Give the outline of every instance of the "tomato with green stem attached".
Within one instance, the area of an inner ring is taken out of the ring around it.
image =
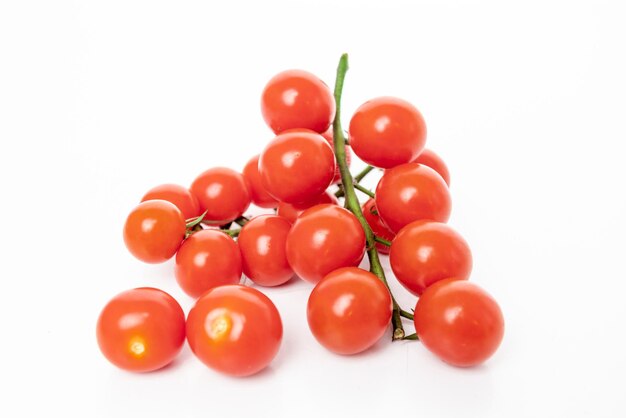
[[[376,208],[376,203],[374,199],[369,199],[362,207],[362,211],[365,218],[375,236],[391,242],[396,234],[387,227],[381,219]],[[389,254],[390,250],[390,247],[384,244],[377,242],[376,247],[379,253],[384,254]]]
[[[202,212],[206,211],[205,222],[217,225],[222,225],[234,220],[241,216],[251,203],[250,194],[248,190],[243,175],[231,169],[222,167],[216,167],[207,170],[200,174],[193,182],[190,189],[192,193],[197,197]]]

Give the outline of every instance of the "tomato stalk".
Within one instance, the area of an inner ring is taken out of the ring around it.
[[[375,167],[371,166],[372,165],[367,165],[364,169],[353,177],[353,178],[355,185],[356,185],[366,177],[370,172],[374,170]],[[335,191],[335,196],[339,198],[345,196],[343,188],[340,184],[339,190]]]
[[[333,124],[333,142],[336,160],[341,174],[341,181],[345,195],[345,207],[355,215],[361,224],[366,236],[368,257],[370,262],[370,271],[376,275],[385,285],[388,289],[391,295],[393,305],[392,322],[393,333],[392,340],[400,340],[404,338],[405,334],[401,319],[401,310],[390,289],[384,273],[375,244],[375,235],[363,215],[360,204],[356,195],[354,182],[346,162],[346,152],[345,148],[346,140],[341,125],[340,117],[341,99],[345,76],[348,69],[348,54],[343,54],[340,59],[338,66],[334,94],[336,105],[336,112]]]

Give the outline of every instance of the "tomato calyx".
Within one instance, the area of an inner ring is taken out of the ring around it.
[[[231,222],[223,223],[223,221],[210,220],[204,219],[208,211],[206,211],[198,217],[187,219],[186,222],[186,228],[185,239],[194,233],[205,229],[205,226],[212,227],[222,224],[218,230],[228,235],[232,238],[234,238],[238,236],[240,232],[240,228],[235,229],[231,229],[232,224],[235,223],[242,226],[251,220],[243,215]]]

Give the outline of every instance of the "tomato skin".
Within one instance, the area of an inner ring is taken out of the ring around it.
[[[333,95],[327,85],[313,74],[299,70],[288,70],[280,73],[273,77],[264,88],[261,100],[261,108],[263,117],[267,125],[277,134],[291,128],[306,128],[321,133],[326,131],[334,118],[335,110],[335,103]]]
[[[471,367],[482,363],[494,354],[501,342],[504,334],[504,321],[502,313],[496,301],[486,292],[478,286],[470,282],[447,279],[438,282],[426,289],[418,301],[414,313],[414,322],[416,331],[424,346],[444,361],[452,365],[462,367]]]
[[[301,214],[293,225],[287,237],[287,259],[296,274],[303,279],[312,283],[317,283],[327,274],[341,267],[357,266],[362,259],[365,251],[365,234],[357,218],[349,211],[341,207],[330,204],[321,204],[308,209]]]
[[[185,319],[183,310],[174,298],[165,292],[154,288],[137,288],[120,293],[108,302],[101,312],[98,319],[96,329],[97,340],[101,351],[106,358],[116,366],[127,371],[140,372],[147,372],[159,369],[170,363],[180,351],[185,339]]]
[[[362,207],[363,214],[370,227],[375,235],[388,241],[393,241],[396,235],[396,234],[387,227],[377,213],[376,203],[374,199],[369,199]],[[386,245],[380,243],[376,243],[376,247],[379,253],[384,254],[389,254],[391,248]]]
[[[277,212],[278,215],[287,219],[293,224],[301,213],[307,209],[316,205],[327,203],[337,205],[339,202],[333,193],[327,191],[312,200],[304,203],[293,204],[282,202],[278,203]]]
[[[163,200],[150,200],[139,204],[129,213],[124,226],[123,235],[126,246],[133,256],[146,263],[159,263],[167,261],[176,253],[184,238],[186,230],[185,220],[181,212],[173,203]]]
[[[241,256],[236,243],[230,236],[218,230],[207,229],[193,233],[183,242],[176,256],[175,274],[178,285],[190,296],[196,298],[208,290],[218,286],[237,283],[241,280],[242,269]]]
[[[338,354],[347,355],[355,354],[363,351],[375,344],[384,334],[390,324],[392,313],[392,301],[389,292],[383,283],[373,273],[354,267],[348,267],[335,270],[324,277],[315,287],[309,297],[307,308],[307,317],[310,330],[319,343],[329,350]]]
[[[449,187],[450,185],[450,174],[447,166],[443,159],[437,154],[433,151],[429,149],[424,149],[420,154],[413,162],[422,164],[427,166],[431,168],[437,172],[444,180]]]
[[[186,326],[188,342],[193,353],[207,366],[222,373],[233,376],[247,376],[257,373],[270,363],[279,350],[282,339],[282,322],[278,311],[270,299],[258,290],[240,285],[228,285],[211,289],[199,299],[189,313]]]
[[[185,219],[190,219],[201,215],[199,203],[196,197],[185,187],[175,184],[164,184],[152,188],[142,197],[141,202],[149,200],[164,200],[173,203],[181,212]]]
[[[243,176],[249,191],[252,203],[261,208],[276,208],[279,202],[267,192],[262,183],[258,168],[259,154],[250,159],[243,169]]]
[[[376,203],[380,217],[389,228],[396,233],[404,226],[414,221],[422,219],[428,219],[440,222],[446,222],[449,218],[451,210],[451,200],[449,190],[443,178],[429,167],[415,163],[409,163],[392,168],[385,171],[376,189]]]
[[[299,203],[308,201],[323,193],[332,182],[335,170],[335,158],[332,150],[324,138],[319,134],[304,132],[292,132],[278,135],[269,143],[261,154],[258,166],[263,186],[277,200],[289,203]]]
[[[216,167],[207,170],[200,174],[192,183],[190,190],[198,199],[200,206],[201,212],[207,211],[205,218],[208,221],[212,221],[217,225],[223,225],[241,216],[245,210],[249,207],[251,201],[249,192],[243,177],[241,174],[231,169],[222,167]]]
[[[381,168],[389,168],[413,161],[424,148],[426,140],[426,125],[420,112],[411,104],[401,99],[390,97],[379,97],[366,102],[357,109],[350,122],[349,129],[350,143],[355,154],[366,163]]]
[[[254,218],[242,227],[237,241],[241,254],[243,270],[244,274],[260,286],[277,286],[287,282],[292,278],[294,273],[287,261],[286,252],[286,239],[292,224],[283,217],[275,215],[262,215]]]
[[[473,264],[471,251],[467,243],[461,235],[446,224],[432,221],[416,221],[404,227],[398,234],[391,245],[390,262],[393,271],[398,280],[407,290],[416,295],[421,295],[425,289],[440,280],[451,278],[465,280],[469,278]]]

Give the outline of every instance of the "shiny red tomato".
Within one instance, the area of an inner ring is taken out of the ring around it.
[[[327,191],[308,202],[293,204],[282,202],[278,203],[277,214],[280,216],[284,217],[292,223],[294,223],[300,214],[307,209],[316,205],[327,203],[336,205],[339,203],[334,194]]]
[[[276,208],[279,202],[267,192],[263,185],[258,169],[258,165],[259,155],[256,155],[249,160],[243,170],[243,175],[251,197],[252,203],[261,208]]]
[[[350,143],[355,154],[368,164],[382,168],[389,168],[413,161],[424,148],[426,140],[426,126],[423,118],[419,111],[411,104],[401,99],[390,97],[381,97],[370,100],[359,107],[351,119],[349,129]]]
[[[269,81],[262,94],[261,107],[263,117],[268,126],[277,134],[292,128],[305,128],[321,133],[326,131],[334,118],[335,110],[335,101],[327,85],[313,74],[299,70],[288,70],[278,74]]]
[[[416,220],[427,219],[445,223],[450,216],[451,208],[451,200],[449,190],[443,178],[429,167],[415,163],[408,163],[385,171],[376,189],[376,203],[380,217],[389,228],[396,233],[404,226]]]
[[[181,212],[173,203],[163,200],[150,200],[139,204],[130,213],[125,222],[123,234],[126,246],[133,256],[146,263],[158,263],[165,262],[173,256],[180,246],[185,236],[186,228],[185,220]]]
[[[112,363],[122,369],[135,372],[147,372],[159,369],[170,363],[181,350],[185,337],[185,319],[183,310],[173,297],[163,291],[152,288],[136,288],[119,294],[109,301],[100,314],[97,324],[97,339],[100,349],[105,357]]]
[[[236,284],[241,280],[242,269],[241,256],[237,245],[233,239],[226,234],[218,230],[207,229],[193,233],[183,243],[176,256],[175,276],[180,287],[190,296],[196,298],[208,290],[215,287],[228,284]]]
[[[240,232],[237,243],[241,252],[243,269],[244,274],[260,286],[275,286],[283,284],[290,280],[294,273],[287,261],[286,254],[286,239],[292,224],[284,217],[273,215],[262,215],[254,218],[243,226]]]
[[[258,372],[266,367],[277,354],[282,340],[282,322],[278,311],[270,299],[256,289],[237,285],[229,285],[211,289],[199,299],[189,313],[186,326],[188,342],[193,353],[207,366],[222,373],[234,376],[247,376]]]
[[[498,304],[487,292],[471,282],[448,279],[439,282],[428,288],[418,300],[414,314],[414,322],[416,331],[424,346],[444,361],[454,366],[467,367],[481,364],[494,354],[501,342],[504,334],[504,321],[502,313]]]
[[[347,355],[361,352],[372,346],[383,336],[389,325],[392,314],[392,301],[389,292],[383,283],[373,273],[354,267],[348,267],[336,270],[325,276],[315,287],[309,297],[307,308],[307,315],[309,327],[318,342],[329,350],[339,354]]]
[[[446,224],[430,221],[416,221],[406,226],[398,233],[391,246],[390,262],[393,272],[401,284],[415,295],[420,295],[428,287],[437,281],[449,278],[464,280],[469,278],[472,268],[472,257],[470,249],[467,243],[460,234]]]
[[[323,204],[309,208],[299,216],[289,232],[287,239],[287,258],[291,266],[298,276],[312,283],[317,283],[327,274],[341,267],[357,266],[362,259],[365,251],[365,234],[357,218],[349,211],[341,207],[330,204]]]
[[[362,207],[363,214],[370,227],[375,235],[386,240],[391,241],[394,239],[396,234],[387,227],[382,221],[378,214],[375,201],[374,199],[369,199]],[[385,254],[389,254],[391,248],[386,245],[380,243],[376,243],[376,246],[379,253]]]
[[[193,182],[190,189],[192,193],[197,197],[200,204],[201,212],[208,211],[204,219],[218,225],[223,225],[241,216],[248,207],[251,201],[249,192],[246,185],[243,177],[240,173],[228,168],[216,167],[205,171],[196,178]]]
[[[173,203],[182,212],[184,219],[190,219],[201,215],[199,203],[196,197],[186,188],[182,186],[174,184],[162,184],[151,189],[142,197],[141,202],[149,200],[164,200]]]
[[[280,201],[291,203],[299,203],[308,201],[323,193],[332,182],[335,170],[335,158],[332,150],[324,138],[320,134],[304,132],[292,132],[279,135],[269,143],[261,154],[258,166],[263,186],[274,197]]]
[[[420,154],[413,162],[422,164],[427,166],[431,168],[437,172],[444,180],[449,187],[450,184],[450,176],[448,168],[446,164],[440,156],[433,151],[429,149],[424,149]]]

